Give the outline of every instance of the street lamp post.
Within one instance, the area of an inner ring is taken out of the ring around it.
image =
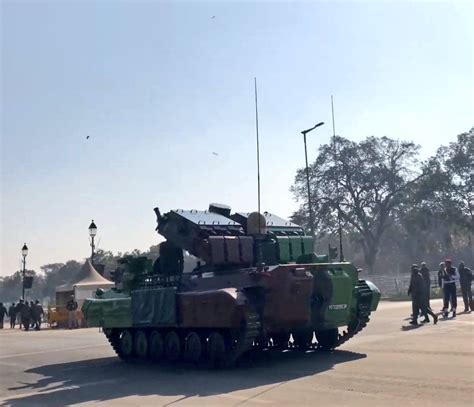
[[[28,253],[28,248],[26,244],[26,242],[22,248],[23,263],[22,278],[22,299],[25,300],[25,282],[26,264],[26,257]]]
[[[93,265],[93,260],[95,252],[95,246],[94,239],[97,233],[97,227],[94,222],[94,220],[93,219],[89,227],[89,235],[91,239],[91,262]]]
[[[309,174],[308,158],[307,153],[307,149],[306,134],[310,132],[320,126],[324,125],[324,122],[320,122],[313,127],[309,129],[301,131],[304,137],[305,158],[306,166],[306,175],[307,187],[308,203],[308,207],[310,220],[310,224],[311,236],[315,237],[314,236],[314,218],[311,201],[310,183]]]

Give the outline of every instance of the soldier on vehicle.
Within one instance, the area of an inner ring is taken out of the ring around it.
[[[437,325],[438,317],[426,306],[425,293],[425,283],[417,265],[413,264],[411,267],[411,276],[410,283],[408,291],[408,295],[410,295],[412,300],[412,319],[409,323],[413,325],[418,325],[417,318],[421,310],[421,315],[425,315],[425,320],[422,322],[429,322],[428,314],[433,317],[433,323]]]
[[[451,304],[451,308],[449,312],[452,312],[452,318],[456,317],[457,300],[456,291],[456,281],[459,277],[458,273],[455,267],[452,267],[452,262],[450,259],[446,259],[444,263],[444,268],[440,267],[439,278],[440,285],[443,287],[443,308],[442,312],[444,317],[448,317],[448,315],[449,304]]]
[[[23,327],[27,332],[30,328],[31,318],[31,308],[28,302],[25,302],[22,307],[20,312],[21,322]]]
[[[66,304],[66,308],[68,312],[68,328],[70,329],[77,328],[76,311],[78,308],[78,304],[75,300],[75,298],[73,294],[70,299]]]
[[[0,329],[3,329],[4,321],[4,319],[5,315],[8,315],[8,312],[6,308],[4,307],[3,303],[0,302]]]
[[[15,303],[12,303],[8,310],[8,314],[10,319],[10,328],[13,329],[15,328],[16,321],[17,315],[16,307]]]
[[[424,289],[425,299],[424,297],[425,306],[429,309],[431,309],[430,302],[431,284],[430,271],[427,266],[425,262],[422,262],[421,265],[420,272],[423,278],[424,284]]]
[[[471,270],[465,266],[464,262],[462,260],[459,265],[458,270],[460,278],[460,282],[461,290],[463,298],[464,306],[464,312],[468,312],[473,311],[474,304],[473,302],[471,285],[473,280],[473,274]]]

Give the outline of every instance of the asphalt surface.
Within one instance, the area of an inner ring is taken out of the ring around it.
[[[265,352],[248,356],[234,370],[208,370],[188,365],[170,366],[121,362],[114,354],[103,335],[97,329],[67,330],[48,330],[24,332],[17,330],[3,329],[0,333],[0,406],[46,406],[50,407],[70,405],[126,406],[197,405],[209,406],[272,405],[300,406],[304,405],[357,406],[444,406],[474,406],[474,314],[459,314],[455,319],[441,320],[437,326],[425,325],[413,329],[408,323],[410,303],[382,303],[366,329],[332,353],[314,352]],[[432,307],[437,310],[441,307],[440,301],[432,301]]]

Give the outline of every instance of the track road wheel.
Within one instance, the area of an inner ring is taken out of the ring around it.
[[[175,331],[171,331],[165,336],[164,345],[164,351],[166,359],[171,362],[175,362],[180,358],[181,354],[181,341],[178,335]]]
[[[190,332],[186,337],[185,341],[184,352],[184,358],[186,361],[195,363],[199,362],[202,356],[203,352],[203,348],[201,339],[199,335],[195,332]]]
[[[161,333],[155,330],[151,334],[149,338],[149,354],[152,359],[152,360],[156,361],[160,360],[163,356],[164,350],[164,342]]]
[[[315,332],[316,337],[319,348],[326,351],[329,351],[333,349],[337,346],[338,338],[338,331],[337,327],[332,329],[325,330],[323,331],[319,331]]]
[[[146,359],[148,355],[148,338],[146,332],[142,331],[143,330],[139,330],[135,333],[134,338],[134,352],[137,357],[141,359]]]
[[[300,330],[293,333],[292,334],[295,347],[300,350],[307,350],[311,345],[313,338],[313,331],[309,330]]]
[[[119,341],[119,353],[121,358],[126,359],[132,357],[133,353],[133,336],[130,330],[125,330],[121,333]]]
[[[209,361],[213,366],[218,367],[222,367],[225,365],[226,357],[226,346],[224,337],[218,332],[213,331],[209,336],[207,345],[208,357]]]

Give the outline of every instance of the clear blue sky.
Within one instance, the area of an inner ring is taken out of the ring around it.
[[[256,210],[253,78],[258,77],[261,145],[262,208],[287,217],[297,206],[289,192],[297,168],[304,163],[303,143],[299,131],[323,120],[328,124],[310,135],[309,156],[314,159],[318,145],[330,138],[330,94],[335,94],[337,134],[357,140],[373,135],[413,140],[421,145],[424,156],[432,154],[440,144],[445,144],[473,125],[473,9],[469,2],[253,2],[114,2],[104,1],[2,1],[2,73],[1,276],[18,270],[22,243],[29,244],[28,265],[38,270],[41,264],[83,258],[89,254],[87,227],[93,217],[99,227],[100,247],[116,251],[144,249],[158,242],[152,208],[207,208],[209,201],[227,203],[237,210]]]

